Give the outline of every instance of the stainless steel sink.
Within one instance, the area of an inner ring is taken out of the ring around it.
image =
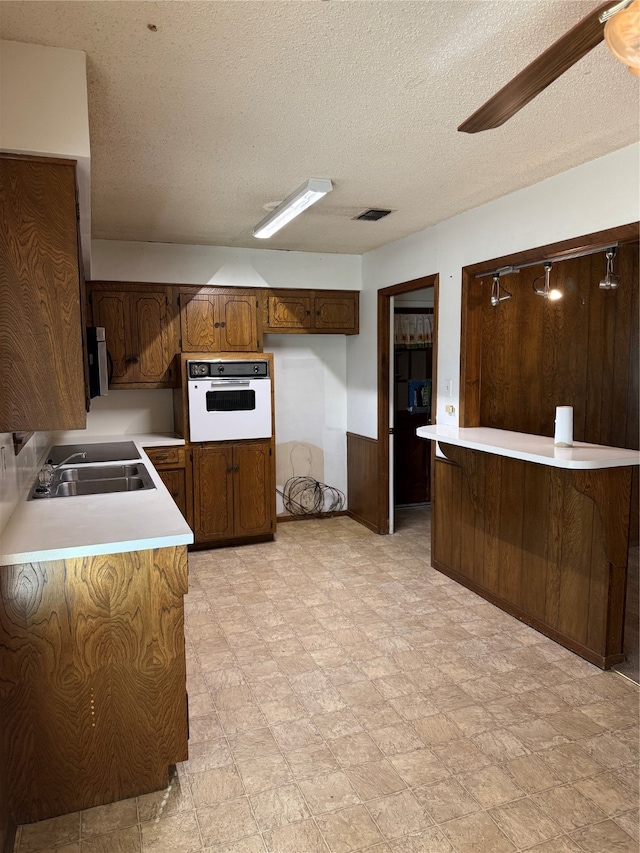
[[[29,495],[28,500],[113,493],[131,491],[155,489],[155,486],[144,463],[132,463],[119,465],[71,467],[55,469],[47,488],[37,479]]]
[[[105,480],[85,480],[60,482],[49,497],[57,497],[83,495],[92,495],[119,492],[140,490],[149,488],[140,477],[121,477]]]
[[[145,466],[142,463],[100,467],[71,467],[61,469],[58,476],[60,482],[96,480],[106,480],[125,477],[140,477],[147,473]]]

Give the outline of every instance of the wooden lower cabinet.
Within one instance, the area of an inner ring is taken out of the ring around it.
[[[168,766],[187,759],[188,743],[183,598],[187,591],[187,548],[181,546],[133,552],[9,566],[0,571],[0,757],[10,809],[19,824],[37,821],[162,789],[168,783]]]
[[[263,538],[272,536],[275,531],[275,471],[273,441],[266,440],[250,442],[201,444],[192,446],[194,501],[194,531],[196,544],[214,543],[259,537]]]
[[[190,458],[187,458],[187,452],[184,446],[145,448],[145,451],[189,526],[193,528],[193,496]]]

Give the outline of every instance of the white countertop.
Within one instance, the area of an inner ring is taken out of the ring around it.
[[[17,506],[1,536],[0,547],[0,566],[150,549],[190,544],[194,541],[193,533],[145,453],[143,447],[184,445],[184,439],[163,435],[133,435],[103,436],[85,435],[80,439],[77,433],[63,438],[54,438],[52,445],[122,441],[134,441],[142,457],[139,461],[144,463],[155,485],[155,489],[128,492],[26,501],[28,490]]]
[[[416,433],[419,437],[470,449],[555,467],[567,469],[599,469],[640,465],[640,451],[581,442],[574,442],[573,446],[568,448],[554,447],[553,438],[485,427],[465,428],[441,425],[432,425],[417,428]]]

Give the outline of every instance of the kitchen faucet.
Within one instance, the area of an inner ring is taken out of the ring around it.
[[[55,466],[47,462],[43,467],[38,476],[40,485],[46,489],[50,488],[54,473],[59,468],[77,457],[85,459],[87,455],[86,452],[77,452],[72,454],[56,465]]]

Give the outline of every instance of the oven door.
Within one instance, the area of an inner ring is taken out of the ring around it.
[[[272,434],[271,379],[217,379],[206,378],[188,380],[189,434],[191,442],[200,442],[270,438]]]

